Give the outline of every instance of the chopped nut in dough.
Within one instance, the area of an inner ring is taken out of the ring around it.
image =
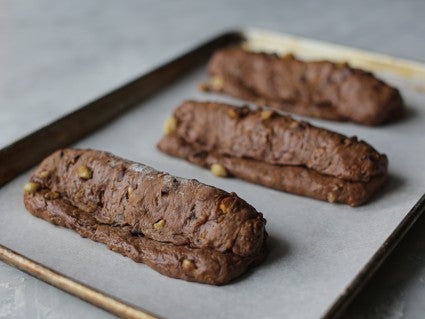
[[[46,170],[44,170],[40,172],[39,177],[42,178],[46,178],[50,176],[50,172]]]
[[[162,219],[157,222],[153,224],[153,228],[156,230],[160,230],[164,227],[166,222],[164,221],[166,220]]]
[[[196,269],[196,267],[193,261],[192,261],[188,259],[184,259],[182,262],[182,268],[187,271],[194,271],[192,270]]]
[[[40,185],[40,184],[35,182],[30,182],[24,185],[24,191],[27,193],[35,193],[38,189],[39,191]]]
[[[264,120],[270,119],[273,116],[274,112],[270,110],[264,110],[266,111],[262,111],[261,114],[261,119]]]
[[[220,164],[216,163],[211,165],[211,172],[215,175],[220,177],[224,177],[228,176],[228,173],[225,167]]]
[[[336,195],[333,193],[328,193],[327,198],[328,202],[333,203],[336,201]]]
[[[175,132],[177,128],[177,119],[174,117],[169,117],[164,123],[163,129],[165,134],[169,135]]]
[[[92,178],[92,173],[91,169],[84,165],[83,165],[78,168],[78,176],[82,179],[88,179]]]
[[[220,76],[214,76],[210,79],[210,83],[213,89],[216,90],[221,90],[223,88],[224,84],[224,78]]]
[[[232,109],[229,109],[228,112],[227,112],[230,118],[238,118],[238,114],[236,110]]]
[[[44,197],[49,200],[52,200],[60,198],[60,193],[56,191],[52,191],[48,193],[46,193]]]

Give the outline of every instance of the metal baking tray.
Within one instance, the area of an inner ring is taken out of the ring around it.
[[[425,209],[424,187],[425,175],[425,140],[422,135],[425,119],[425,65],[410,61],[287,35],[252,29],[247,29],[220,35],[181,56],[14,143],[0,151],[0,259],[34,276],[116,315],[129,318],[150,318],[154,317],[185,318],[189,317],[218,318],[230,317],[261,318],[295,317],[300,318],[333,318],[338,316]],[[205,95],[197,90],[197,84],[206,78],[206,63],[214,50],[229,45],[242,45],[248,49],[281,53],[291,52],[304,59],[323,59],[348,62],[352,65],[373,71],[379,76],[399,88],[408,105],[408,114],[402,121],[381,127],[368,127],[351,124],[308,119],[315,124],[349,135],[358,135],[389,156],[390,184],[370,204],[356,208],[323,202],[272,190],[236,179],[221,179],[184,161],[163,155],[154,147],[162,134],[162,123],[182,100],[190,99],[229,101],[241,105],[241,101],[212,94]],[[270,254],[264,263],[228,285],[220,287],[191,283],[162,276],[149,268],[108,250],[104,245],[90,241],[67,229],[56,227],[29,214],[23,206],[22,186],[28,179],[32,167],[55,149],[67,146],[102,149],[180,176],[192,178],[236,193],[265,214],[270,240]]]

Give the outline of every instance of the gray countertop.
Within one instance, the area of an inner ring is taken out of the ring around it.
[[[116,87],[219,32],[243,26],[253,26],[323,40],[425,62],[424,19],[425,1],[269,1],[265,4],[258,1],[99,1],[42,1],[20,2],[2,0],[0,4],[0,148],[18,138]],[[425,217],[423,216],[348,309],[344,317],[357,318],[422,318],[425,310]],[[106,318],[108,314],[0,262],[0,318]]]

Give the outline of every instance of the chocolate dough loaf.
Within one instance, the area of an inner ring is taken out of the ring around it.
[[[347,64],[339,64],[326,61],[304,62],[297,59],[291,55],[280,57],[274,54],[257,53],[246,51],[240,48],[228,48],[217,51],[213,56],[209,64],[208,69],[212,79],[201,88],[221,92],[256,103],[263,106],[268,106],[276,109],[308,116],[339,121],[351,121],[368,125],[379,125],[400,118],[404,109],[403,102],[399,91],[373,76],[371,73],[349,67]]]
[[[355,206],[365,203],[377,192],[386,181],[388,160],[385,155],[380,154],[368,144],[355,138],[349,138],[337,133],[313,126],[305,122],[299,122],[288,116],[279,115],[271,111],[251,110],[246,107],[240,108],[224,104],[209,102],[186,101],[176,109],[172,118],[175,123],[173,130],[163,137],[157,148],[170,155],[184,158],[195,164],[205,167],[211,167],[215,164],[222,166],[223,175],[230,174],[246,180],[276,189],[332,202],[344,203]]]
[[[28,210],[34,215],[55,224],[75,230],[82,236],[107,244],[109,248],[131,258],[136,261],[145,263],[162,274],[172,277],[216,285],[224,284],[243,273],[250,267],[262,261],[265,255],[266,235],[264,218],[251,206],[234,194],[191,180],[171,176],[144,165],[128,161],[102,151],[65,149],[58,151],[45,159],[30,178],[31,182],[26,185],[25,204]]]

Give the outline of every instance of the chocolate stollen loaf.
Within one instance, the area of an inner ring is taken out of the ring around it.
[[[324,129],[313,126],[305,122],[296,121],[292,117],[280,115],[272,111],[252,110],[246,107],[240,108],[225,104],[206,102],[186,101],[174,111],[173,117],[167,121],[167,133],[158,144],[158,148],[165,153],[182,158],[201,166],[210,168],[218,175],[224,176],[228,174],[272,188],[331,202],[345,203],[355,207],[367,202],[381,187],[386,182],[388,161],[386,155],[380,154],[367,143]]]
[[[209,82],[200,86],[205,90],[225,93],[243,99],[254,102],[259,105],[307,116],[339,121],[351,121],[368,125],[379,125],[400,118],[404,110],[403,102],[399,91],[378,79],[372,74],[359,69],[350,68],[348,64],[339,64],[326,61],[303,62],[290,55],[280,57],[274,54],[258,53],[246,51],[241,48],[227,48],[218,51],[214,54],[209,64],[208,69],[211,78]]]
[[[105,152],[90,150],[65,149],[56,152],[45,159],[31,176],[30,183],[26,184],[24,197],[26,208],[34,215],[55,224],[75,230],[82,236],[107,244],[109,248],[131,258],[138,262],[142,262],[164,275],[185,280],[218,285],[225,284],[264,259],[266,248],[265,218],[251,206],[234,194],[191,180],[171,176],[144,165],[128,161]]]

